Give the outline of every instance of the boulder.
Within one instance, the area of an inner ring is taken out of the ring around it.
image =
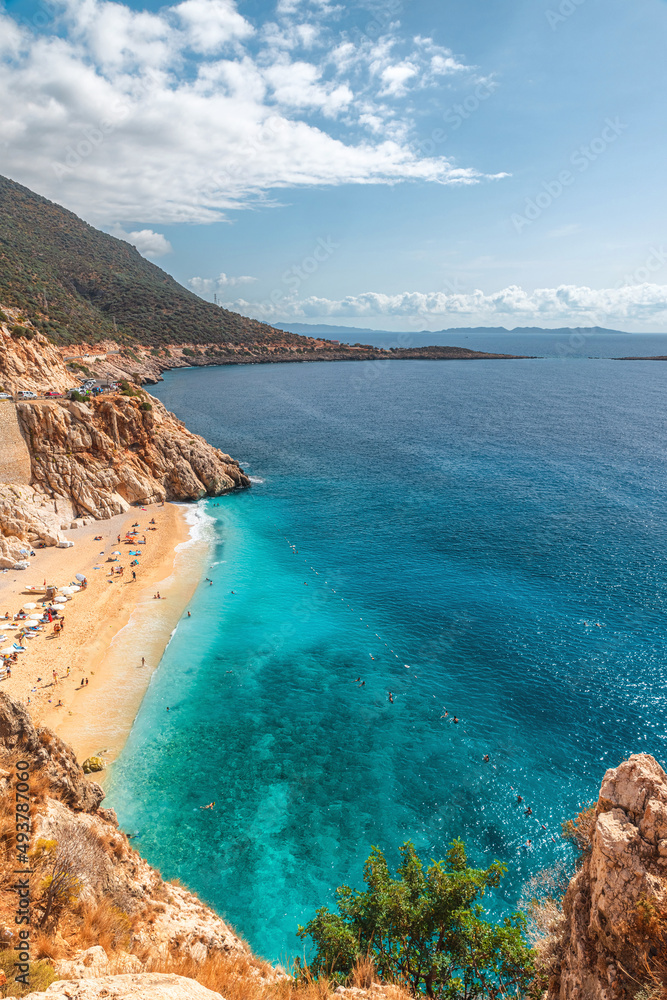
[[[101,771],[105,769],[106,765],[103,759],[99,756],[92,755],[83,761],[82,768],[85,774]]]
[[[88,979],[56,981],[44,992],[28,994],[23,1000],[222,1000],[221,994],[209,990],[194,980],[171,974],[143,973],[107,976]]]

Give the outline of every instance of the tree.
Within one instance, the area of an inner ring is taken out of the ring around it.
[[[533,954],[524,939],[525,919],[518,913],[495,925],[484,920],[479,900],[487,890],[498,886],[507,868],[497,860],[487,869],[470,869],[462,840],[453,840],[445,861],[433,861],[426,871],[411,842],[403,844],[396,878],[392,877],[383,853],[374,846],[364,868],[365,891],[342,886],[337,891],[338,914],[323,908],[298,933],[301,938],[311,937],[316,949],[311,971],[341,980],[349,976],[358,960],[371,957],[382,980],[404,983],[413,994],[450,1000],[505,997],[510,993],[525,992],[532,978]]]

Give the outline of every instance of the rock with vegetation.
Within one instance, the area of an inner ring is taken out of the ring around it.
[[[585,811],[567,829],[582,851],[581,863],[564,896],[562,922],[555,935],[547,1000],[626,1000],[641,996],[643,1000],[662,1000],[667,994],[667,774],[652,756],[639,753],[606,772],[597,804]]]

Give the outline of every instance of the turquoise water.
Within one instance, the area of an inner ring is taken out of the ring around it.
[[[647,751],[665,761],[667,488],[665,480],[665,368],[661,364],[547,360],[534,362],[331,364],[226,367],[171,372],[155,393],[192,428],[239,458],[255,481],[252,489],[200,505],[213,520],[215,548],[204,580],[157,670],[123,755],[112,770],[109,799],[138,848],[169,877],[179,877],[227,916],[260,954],[281,961],[300,950],[295,931],[343,880],[358,884],[370,845],[379,843],[394,858],[398,844],[410,837],[426,856],[441,856],[452,836],[463,835],[476,862],[503,859],[511,867],[495,906],[512,907],[529,875],[571,856],[559,837],[560,823],[596,795],[603,772],[631,751]]]

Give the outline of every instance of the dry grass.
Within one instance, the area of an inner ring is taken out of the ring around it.
[[[194,979],[212,991],[218,992],[228,1000],[331,1000],[338,984],[323,977],[315,979],[302,969],[298,978],[284,975],[277,979],[271,965],[248,955],[216,953],[200,963],[185,955],[173,955],[166,959],[151,962],[148,967],[149,971],[168,972]],[[375,966],[371,956],[359,959],[347,985],[366,990],[370,989],[375,981]],[[411,1000],[409,993],[397,986],[390,988],[391,1000]]]
[[[568,820],[562,824],[562,834],[563,838],[569,840],[583,853],[589,850],[596,822],[596,803],[590,803],[583,808],[573,820]]]
[[[359,958],[356,963],[350,977],[350,985],[360,989],[369,989],[375,980],[376,974],[375,962],[372,955],[368,954]]]
[[[102,895],[93,902],[80,900],[66,927],[68,944],[76,951],[84,950],[95,945],[101,945],[108,954],[120,950],[129,951],[131,941],[132,921],[128,914],[107,897]]]

